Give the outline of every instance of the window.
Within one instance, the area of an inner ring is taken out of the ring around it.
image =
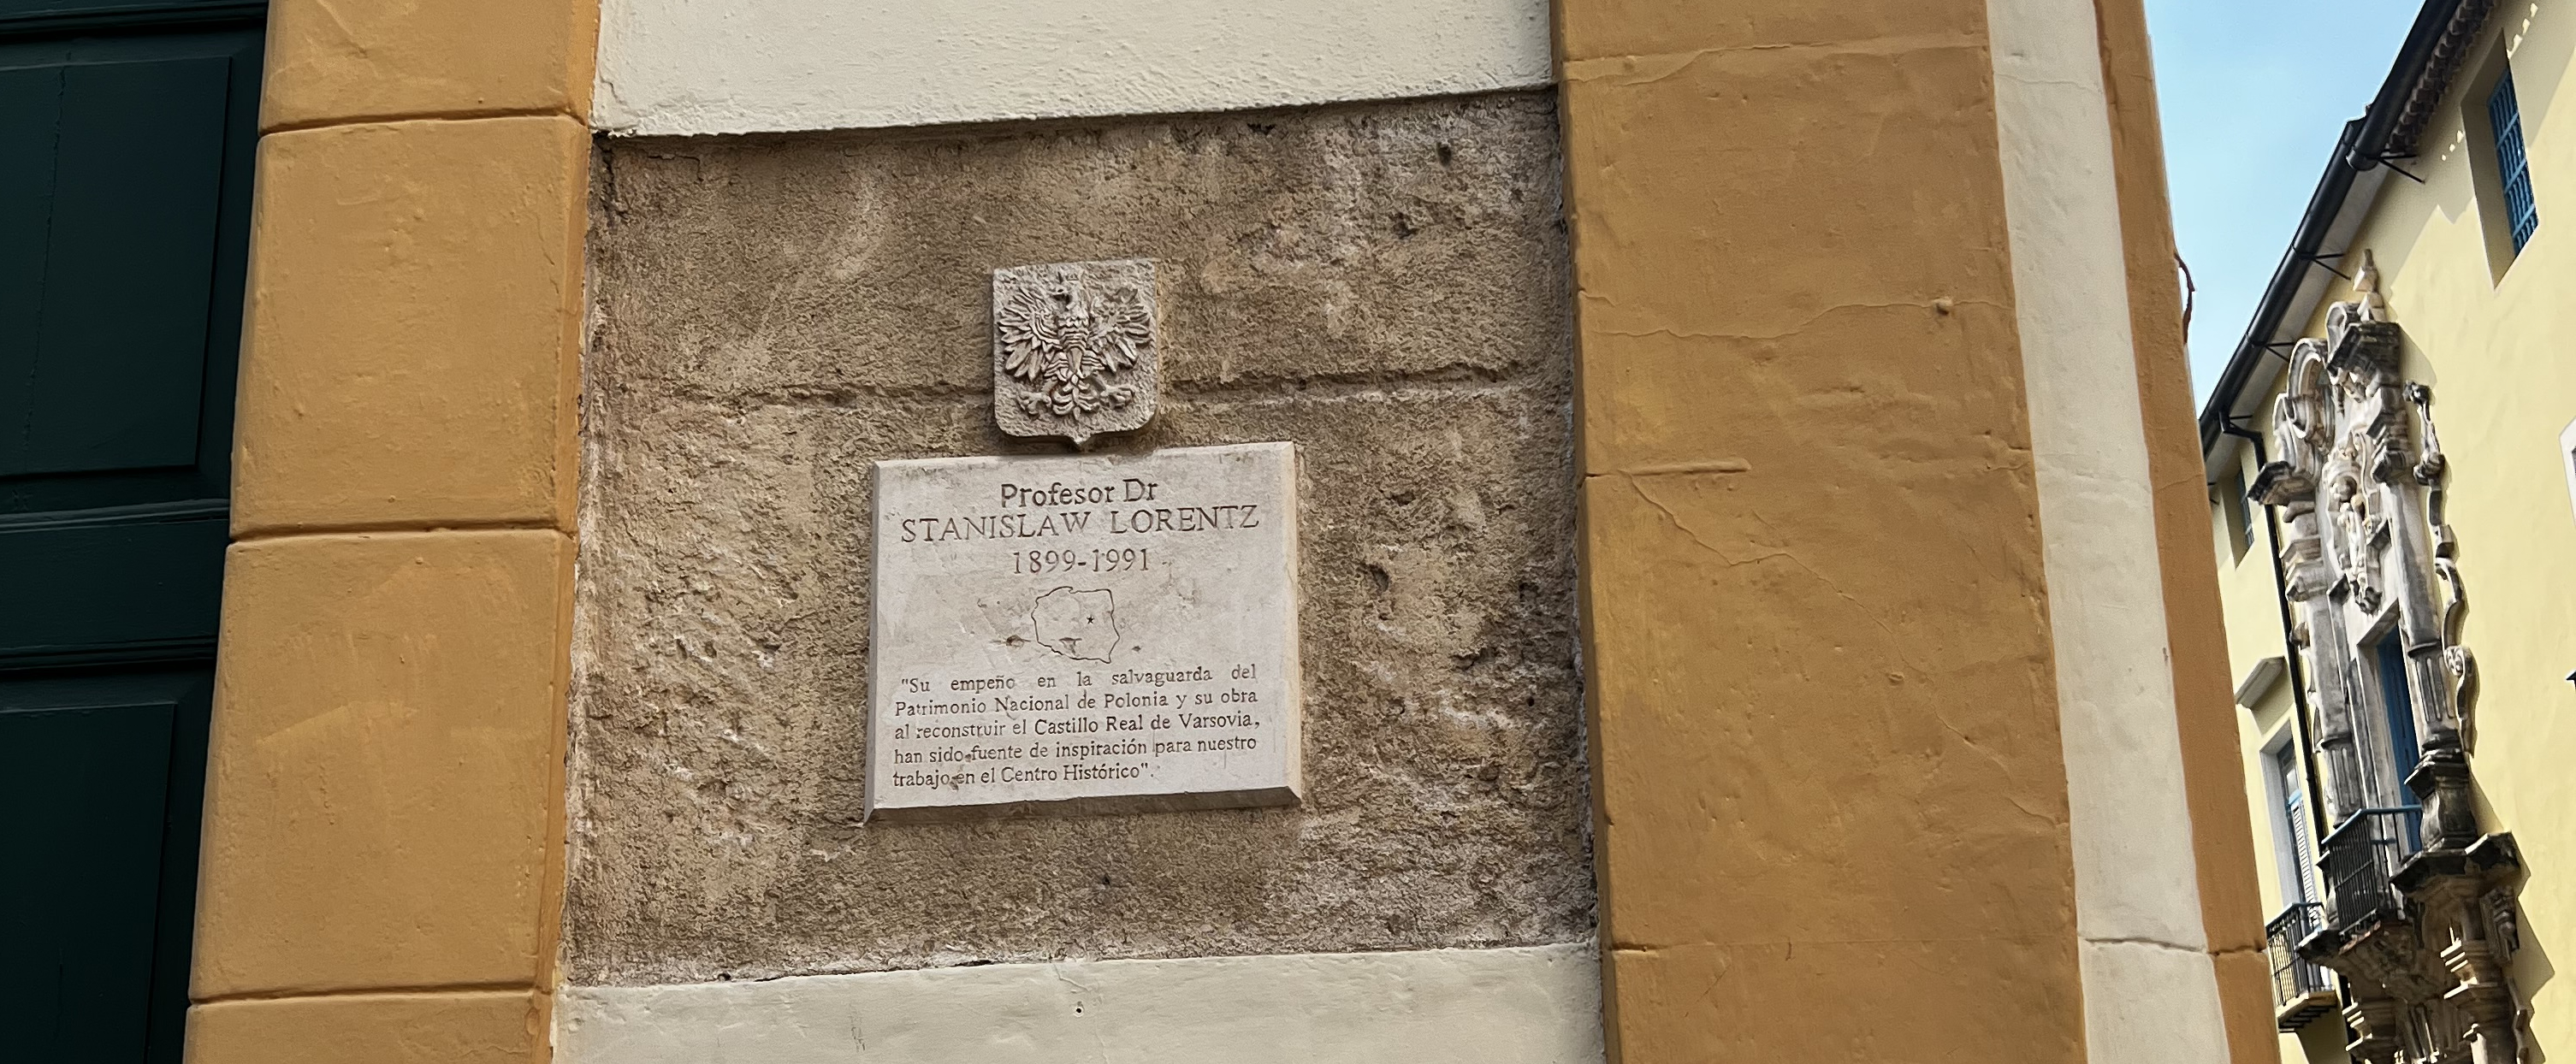
[[[2519,254],[2536,230],[2537,216],[2512,76],[2509,67],[2497,82],[2488,99],[2487,106],[2507,223],[2513,251]]]
[[[2398,778],[2402,781],[2413,769],[2420,756],[2406,671],[2406,658],[2400,633],[2393,630],[2377,642],[2377,671],[2387,718],[2391,753]],[[2405,804],[2414,804],[2410,791]]]
[[[2247,497],[2242,471],[2226,476],[2219,488],[2219,508],[2226,525],[2233,559],[2241,560],[2253,542],[2255,508]]]
[[[2420,801],[2404,781],[2417,765],[2420,753],[2406,668],[2407,659],[2400,626],[2392,625],[2390,631],[2376,642],[2375,668],[2382,696],[2389,750],[2397,783],[2396,790],[2397,805],[2410,808],[2418,806]],[[2403,852],[2414,853],[2421,846],[2416,821],[2409,818]]]
[[[2240,543],[2250,546],[2254,542],[2257,519],[2262,512],[2261,507],[2250,500],[2248,486],[2240,470],[2233,483],[2233,497],[2238,518]]]
[[[2268,753],[2266,789],[2273,800],[2273,830],[2284,904],[2295,905],[2318,900],[2313,880],[2308,837],[2309,821],[2298,763],[2299,748],[2295,742],[2285,741]]]

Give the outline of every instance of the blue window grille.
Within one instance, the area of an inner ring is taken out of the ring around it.
[[[2512,76],[2509,69],[2495,86],[2487,105],[2492,127],[2508,222],[2514,250],[2518,255],[2536,230],[2537,216]]]

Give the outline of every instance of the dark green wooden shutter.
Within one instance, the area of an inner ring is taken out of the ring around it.
[[[230,433],[248,227],[262,30],[259,5],[230,2],[70,4],[62,0],[0,0],[0,856],[0,1060],[175,1064],[183,1045],[200,813],[228,509]]]

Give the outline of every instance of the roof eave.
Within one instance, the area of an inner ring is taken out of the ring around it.
[[[2364,117],[2347,122],[2293,238],[2198,418],[2205,463],[2214,474],[2226,437],[2224,425],[2251,416],[2286,363],[2287,346],[2302,335],[2329,288],[2325,263],[2342,257],[2387,180],[2383,161],[2413,151],[2414,142],[2482,26],[2495,0],[2427,0]]]

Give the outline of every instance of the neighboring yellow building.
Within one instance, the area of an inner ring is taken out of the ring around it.
[[[2248,788],[2285,1061],[2535,1061],[2576,1052],[2576,994],[2555,972],[2576,924],[2576,770],[2576,645],[2576,511],[2575,297],[2576,112],[2562,112],[2576,13],[2563,4],[2428,2],[2369,114],[2349,124],[2280,270],[2200,418]]]

